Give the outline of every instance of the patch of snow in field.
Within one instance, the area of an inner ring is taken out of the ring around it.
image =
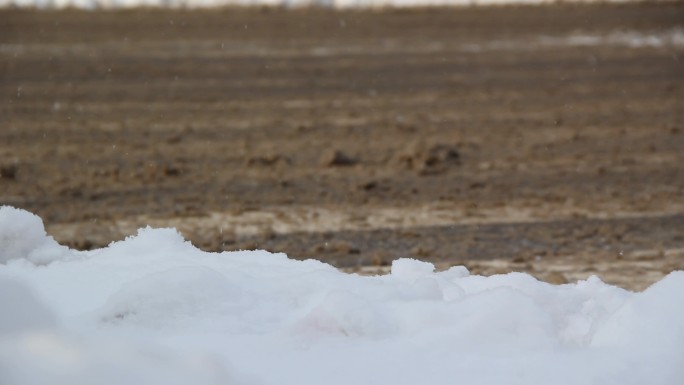
[[[545,4],[556,3],[558,0],[0,0],[0,7],[31,7],[52,9],[57,8],[73,7],[87,9],[109,9],[143,7],[188,8],[205,8],[227,6],[272,6],[297,7],[316,6],[341,9],[348,8],[414,7],[437,6],[464,6],[514,4]],[[567,2],[583,3],[600,2],[610,2],[615,3],[641,1],[639,0],[568,0]]]
[[[27,212],[5,206],[0,209],[0,383],[5,384],[349,384],[376,383],[399,384],[587,384],[681,384],[684,371],[684,272],[674,272],[642,293],[633,293],[605,284],[596,278],[556,287],[520,273],[484,277],[471,275],[463,266],[436,273],[432,264],[409,259],[394,260],[390,275],[369,277],[343,273],[317,260],[298,261],[264,251],[209,253],[196,249],[173,229],[141,229],[137,235],[95,251],[81,252],[62,247],[46,234],[41,219]]]

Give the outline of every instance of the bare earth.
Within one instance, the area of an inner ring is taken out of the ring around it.
[[[187,11],[143,10],[108,12],[1,10],[0,15],[0,203],[28,209],[45,219],[48,232],[59,241],[82,249],[100,247],[134,233],[140,225],[175,226],[198,247],[211,251],[262,248],[286,253],[293,258],[318,258],[345,269],[367,273],[383,272],[394,258],[411,257],[434,262],[440,269],[459,263],[482,275],[521,270],[553,283],[571,282],[597,273],[603,280],[638,291],[673,270],[684,269],[684,3],[348,11],[259,9]]]

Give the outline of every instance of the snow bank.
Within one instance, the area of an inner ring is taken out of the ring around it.
[[[492,5],[507,4],[547,4],[559,2],[558,0],[0,0],[0,7],[16,7],[57,8],[73,7],[88,9],[106,9],[129,8],[144,6],[149,7],[184,8],[205,8],[227,6],[268,6],[297,7],[316,6],[334,8],[370,8],[393,7],[456,6]],[[583,3],[598,2],[631,2],[643,0],[567,0],[567,2]]]
[[[78,252],[61,247],[45,234],[41,220],[24,211],[2,206],[0,218],[0,384],[28,384],[372,384],[588,384],[681,384],[684,379],[684,272],[674,272],[642,293],[633,293],[605,284],[596,278],[556,287],[520,273],[484,277],[470,275],[463,266],[436,273],[432,264],[408,259],[394,261],[390,275],[370,277],[342,273],[330,266],[314,260],[298,261],[263,251],[208,253],[198,250],[171,229],[140,229],[138,235],[96,251]]]

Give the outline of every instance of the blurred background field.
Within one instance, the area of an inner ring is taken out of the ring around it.
[[[131,234],[141,225],[175,226],[198,247],[213,251],[262,248],[286,253],[293,258],[315,258],[352,271],[377,272],[400,256],[430,261],[442,267],[465,263],[474,273],[525,271],[556,284],[598,274],[606,281],[639,290],[673,270],[684,269],[684,4],[679,2],[391,9],[268,8],[75,10],[1,9],[0,19],[0,203],[30,210],[43,218],[49,233],[61,242],[83,249],[100,247]]]

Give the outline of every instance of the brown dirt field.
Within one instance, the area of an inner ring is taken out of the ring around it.
[[[598,274],[606,281],[639,290],[684,264],[684,2],[655,4],[518,6],[438,9],[342,11],[318,9],[125,10],[112,12],[0,10],[0,203],[25,208],[44,218],[48,232],[61,242],[80,248],[100,247],[133,233],[139,225],[175,226],[198,246],[211,251],[259,248],[284,252],[294,258],[317,258],[352,271],[378,272],[396,257],[410,257],[435,262],[439,268],[462,263],[478,274],[525,271],[557,284]]]

